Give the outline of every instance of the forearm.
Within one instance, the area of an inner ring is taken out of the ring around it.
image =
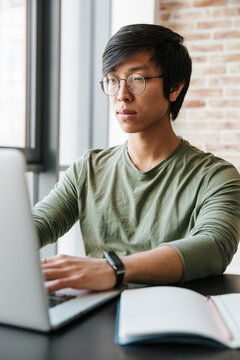
[[[63,255],[59,255],[48,259],[44,259],[42,262],[44,276],[46,281],[52,281],[46,286],[49,292],[55,291],[62,288],[71,287],[78,289],[103,290],[112,289],[116,282],[116,278],[114,270],[109,264],[106,259],[90,258],[81,258]],[[131,255],[122,257],[121,258],[126,268],[124,282],[131,282],[151,284],[157,284],[172,283],[180,281],[182,277],[182,265],[181,260],[177,252],[169,246],[161,246],[163,247]]]
[[[124,281],[125,282],[152,284],[160,284],[173,283],[178,282],[182,280],[183,272],[183,267],[181,259],[177,251],[169,246],[165,245],[155,249],[138,253],[132,255],[126,256],[121,257],[126,269]]]

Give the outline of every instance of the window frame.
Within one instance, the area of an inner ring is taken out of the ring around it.
[[[27,40],[26,53],[26,108],[26,132],[25,147],[22,149],[26,158],[28,166],[28,170],[35,170],[40,171],[44,170],[44,163],[42,153],[42,148],[43,144],[42,140],[43,134],[43,125],[41,107],[42,109],[42,60],[41,55],[43,48],[43,36],[42,32],[43,28],[43,2],[36,0],[27,0],[27,31],[26,36]]]
[[[18,149],[24,152],[27,162],[27,171],[33,172],[33,192],[32,197],[34,205],[50,192],[58,180],[60,170],[64,169],[71,164],[64,164],[60,167],[59,161],[60,115],[60,89],[61,81],[60,77],[61,63],[61,5],[63,0],[26,0],[28,4],[32,1],[32,5],[28,5],[28,28],[27,32],[31,31],[27,38],[28,45],[27,76],[27,103],[26,107],[27,121],[27,147]],[[109,113],[108,100],[99,87],[99,82],[101,78],[101,59],[103,48],[110,37],[111,31],[111,0],[89,0],[79,2],[81,27],[80,27],[82,42],[79,46],[79,51],[83,52],[83,66],[81,70],[82,75],[79,79],[79,83],[87,79],[88,87],[78,95],[85,110],[84,115],[84,122],[80,142],[79,154],[93,147],[108,147],[108,131]],[[41,250],[41,256],[49,256],[57,253],[57,245],[53,244]],[[36,147],[31,148],[31,137],[36,133]],[[36,38],[36,47],[30,47]],[[36,120],[36,126],[31,122]],[[104,17],[106,21],[102,21]]]

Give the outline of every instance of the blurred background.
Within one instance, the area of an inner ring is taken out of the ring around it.
[[[121,26],[132,23],[155,23],[168,27],[184,36],[186,45],[193,61],[193,71],[190,87],[179,116],[173,124],[176,133],[205,151],[209,151],[231,162],[240,170],[240,0],[235,0],[0,0],[0,147],[19,147],[24,151],[28,163],[26,175],[28,183],[30,199],[32,205],[43,198],[61,177],[68,166],[90,148],[102,148],[122,143],[126,140],[126,136],[120,129],[110,112],[107,98],[102,92],[99,83],[101,79],[101,57],[107,41]],[[56,245],[48,246],[40,251],[46,256],[57,252],[78,255],[85,255],[78,222]],[[240,273],[240,254],[239,251],[226,271],[230,273]]]

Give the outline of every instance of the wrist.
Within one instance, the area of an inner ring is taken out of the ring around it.
[[[114,288],[116,281],[116,276],[114,270],[109,264],[106,259],[101,259],[101,260],[103,264],[103,274],[107,280],[109,290],[110,288]]]
[[[116,253],[113,251],[108,251],[103,253],[103,257],[105,258],[109,265],[111,267],[115,274],[115,286],[113,287],[117,288],[121,286],[124,281],[125,269],[125,267],[123,263]]]
[[[121,256],[120,258],[123,263],[125,267],[124,282],[125,283],[130,283],[135,281],[134,268],[134,259],[133,255],[127,255],[125,256]]]

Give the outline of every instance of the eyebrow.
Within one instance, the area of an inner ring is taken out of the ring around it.
[[[137,65],[139,66],[132,67],[128,69],[129,72],[133,72],[141,70],[147,70],[150,68],[146,65]],[[112,71],[113,73],[117,72],[116,67],[114,69],[113,68],[111,72],[110,70],[110,74]]]
[[[141,65],[139,66],[133,67],[128,70],[133,71],[146,70],[150,68],[146,65]]]

